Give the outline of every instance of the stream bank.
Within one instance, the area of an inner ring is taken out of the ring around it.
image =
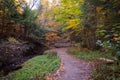
[[[29,59],[33,57],[38,55],[42,55],[43,53],[47,48],[42,44],[35,42],[31,42],[17,39],[13,38],[9,39],[4,39],[0,40],[0,45],[1,43],[0,48],[0,77],[7,75],[8,73],[22,68],[22,63],[23,63]]]

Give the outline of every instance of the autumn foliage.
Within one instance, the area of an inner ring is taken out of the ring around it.
[[[48,45],[54,44],[55,42],[59,41],[60,37],[60,35],[59,37],[56,33],[52,32],[49,32],[51,33],[46,33],[45,38],[47,42]]]

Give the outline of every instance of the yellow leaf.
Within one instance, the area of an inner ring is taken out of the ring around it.
[[[102,7],[96,7],[96,11],[99,12],[102,10]]]

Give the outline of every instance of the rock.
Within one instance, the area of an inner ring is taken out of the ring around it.
[[[69,43],[56,43],[55,42],[54,47],[59,48],[64,47],[68,47],[72,46],[72,44],[68,42]]]
[[[104,58],[98,58],[98,60],[105,62],[107,64],[113,64],[114,62],[115,61],[110,59]]]

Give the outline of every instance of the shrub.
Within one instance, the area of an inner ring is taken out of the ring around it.
[[[49,32],[51,33],[46,33],[45,38],[47,42],[48,45],[54,44],[55,42],[59,40],[60,37],[55,33],[53,32]]]
[[[104,63],[99,63],[95,69],[92,76],[94,80],[120,80],[120,66],[114,65],[116,64],[110,65],[108,65]]]

